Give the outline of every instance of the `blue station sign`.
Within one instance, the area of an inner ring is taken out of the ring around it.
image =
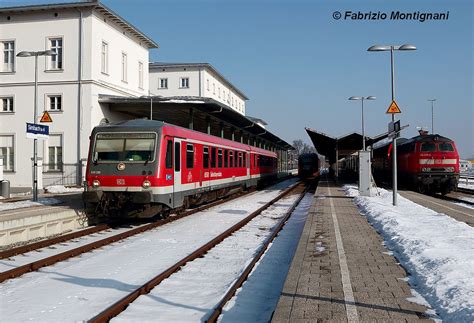
[[[31,123],[26,123],[26,132],[27,138],[38,139],[48,139],[49,137],[49,126]]]

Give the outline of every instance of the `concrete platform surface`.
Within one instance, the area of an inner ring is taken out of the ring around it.
[[[87,226],[87,220],[83,212],[83,205],[80,192],[75,194],[56,194],[52,197],[60,201],[60,204],[50,205],[42,205],[18,208],[0,211],[0,247],[3,247],[19,243],[23,243],[67,232]],[[2,200],[2,203],[12,203],[31,199],[31,197],[22,197]]]
[[[409,285],[405,280],[407,274],[404,270],[383,246],[383,239],[359,212],[350,197],[345,196],[341,188],[331,181],[321,180],[315,193],[315,197],[278,303],[272,322],[374,322],[378,321],[407,322],[430,319],[424,314],[428,308],[408,301],[407,298],[412,297]]]

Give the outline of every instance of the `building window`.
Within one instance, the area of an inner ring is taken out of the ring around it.
[[[14,146],[13,144],[14,140],[14,136],[12,135],[0,135],[0,157],[3,161],[4,172],[5,171],[14,171]]]
[[[218,97],[221,98],[221,91],[219,86],[218,89]]]
[[[180,88],[189,88],[189,78],[187,77],[183,78],[180,78]]]
[[[143,89],[143,63],[141,62],[138,63],[139,80],[139,88],[142,89]]]
[[[123,52],[122,51],[121,69],[121,79],[123,82],[127,82],[127,54]]]
[[[217,94],[216,93],[215,88],[215,83],[213,83],[213,95]]]
[[[101,53],[101,72],[105,74],[108,74],[108,45],[106,42],[102,42]]]
[[[63,39],[61,38],[50,38],[49,41],[50,45],[50,49],[56,53],[56,55],[50,56],[50,69],[56,70],[59,69],[63,69]]]
[[[14,112],[14,101],[13,97],[2,97],[4,98],[0,98],[2,102],[2,108],[1,112]]]
[[[166,78],[160,78],[159,81],[159,89],[167,89],[168,87],[168,79]]]
[[[62,99],[61,95],[48,95],[49,109],[51,111],[62,111]]]
[[[50,135],[48,141],[48,170],[51,171],[62,171],[63,167],[62,157],[63,155],[62,140],[62,135]]]
[[[210,91],[209,79],[207,79],[207,91]]]
[[[14,41],[4,41],[3,44],[3,61],[2,59],[3,64],[2,67],[1,72],[13,72],[14,70],[14,60],[15,56],[14,54],[15,50]]]

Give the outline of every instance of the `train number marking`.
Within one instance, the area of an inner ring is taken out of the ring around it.
[[[117,185],[125,185],[125,179],[117,179],[116,181]]]

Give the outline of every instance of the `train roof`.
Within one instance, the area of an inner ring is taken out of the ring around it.
[[[452,140],[446,137],[444,137],[438,134],[432,134],[430,135],[421,135],[410,138],[398,138],[397,141],[397,146],[400,146],[408,144],[415,142],[429,142],[433,141],[444,142],[451,142]],[[386,143],[375,148],[373,149],[376,150],[385,148],[391,144],[392,143],[391,141]]]
[[[161,121],[142,119],[136,119],[132,120],[129,120],[112,123],[105,123],[95,127],[93,130],[93,134],[98,131],[117,130],[123,128],[132,128],[139,131],[143,130],[144,131],[152,129],[159,129],[163,127],[165,123]]]

